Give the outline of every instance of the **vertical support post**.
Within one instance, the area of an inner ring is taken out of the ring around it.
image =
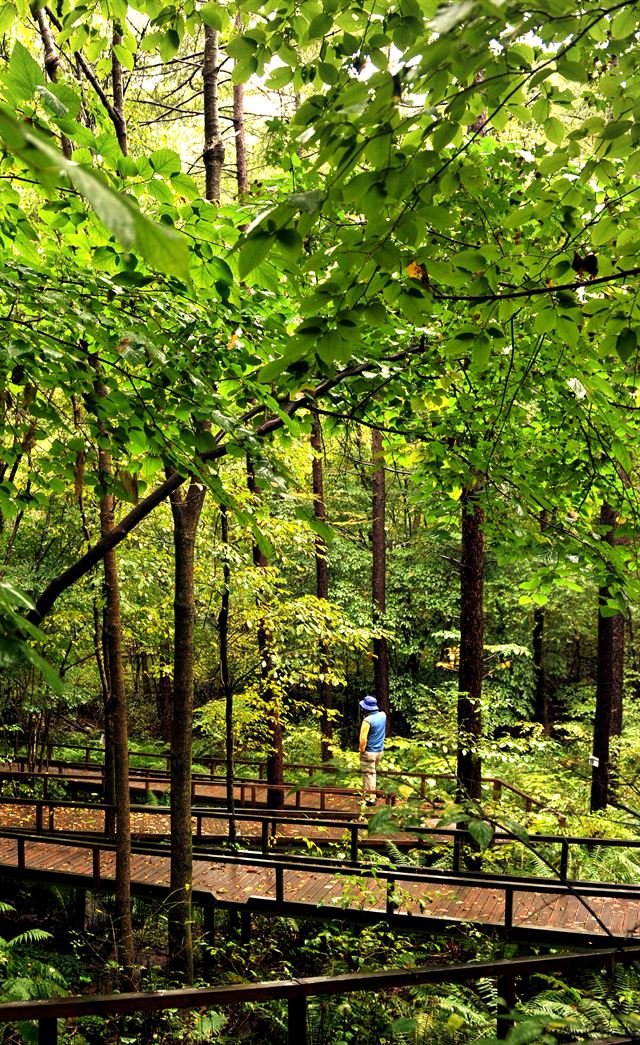
[[[291,997],[288,1000],[288,1032],[287,1037],[288,1045],[308,1045],[307,1024],[307,1000],[305,996]]]
[[[24,838],[17,838],[18,869],[25,870],[25,842]]]
[[[516,1002],[515,989],[515,978],[513,974],[508,972],[504,972],[497,978],[498,1002],[496,1026],[497,1031],[497,1035],[500,1039],[505,1038],[514,1025],[514,1021],[511,1017]]]
[[[454,833],[453,856],[453,872],[460,872],[462,867],[463,857],[463,833],[457,828]]]
[[[100,887],[101,876],[100,861],[100,850],[97,846],[92,848],[92,872],[94,885],[98,888]]]
[[[46,1017],[38,1020],[38,1045],[57,1045],[58,1041],[58,1022],[56,1017]]]
[[[320,793],[320,810],[325,812],[326,808],[326,793],[324,788],[321,788]]]
[[[213,957],[211,950],[215,945],[215,898],[213,894],[207,894],[204,899],[203,906],[204,956],[203,962],[206,973],[212,972],[213,962]]]
[[[358,840],[359,826],[356,822],[349,825],[350,831],[350,863],[356,867],[358,864]]]
[[[276,902],[280,903],[284,903],[284,881],[283,874],[284,874],[282,866],[276,864],[275,869],[275,880]]]
[[[569,844],[567,840],[563,838],[561,845],[560,867],[559,876],[562,880],[566,880],[568,872],[568,866]]]
[[[43,806],[40,802],[36,806],[36,833],[38,834],[42,833],[43,829]]]
[[[497,778],[493,778],[493,801],[497,803],[500,801],[502,793],[502,781]]]
[[[268,855],[269,847],[269,820],[263,819],[261,825],[261,850],[264,855]]]
[[[386,894],[386,913],[387,917],[391,917],[394,914],[396,905],[395,900],[395,880],[392,876],[387,879]]]
[[[55,807],[52,803],[49,807],[48,824],[48,830],[53,833],[54,830]]]
[[[513,911],[514,887],[506,885],[505,888],[505,901],[504,918],[505,938],[508,942],[510,940],[513,926]]]
[[[251,912],[247,909],[241,910],[241,943],[249,948],[251,941],[252,928],[251,921]]]

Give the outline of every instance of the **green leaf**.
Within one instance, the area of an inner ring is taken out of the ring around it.
[[[616,341],[616,350],[621,360],[625,362],[635,354],[638,344],[636,331],[630,327],[625,327],[618,335]]]
[[[333,19],[329,13],[322,13],[315,16],[309,25],[308,34],[309,39],[315,39],[319,37],[323,37],[333,28]]]
[[[156,151],[149,156],[149,162],[156,173],[170,177],[181,172],[181,161],[179,155],[175,152],[169,149],[161,149]]]
[[[469,833],[473,839],[478,845],[481,850],[486,850],[491,845],[494,835],[494,829],[492,825],[486,821],[475,819],[471,819],[468,824],[468,829]]]
[[[544,121],[543,127],[544,132],[548,140],[554,144],[560,145],[564,139],[565,129],[561,121],[555,117],[551,117]]]
[[[486,367],[489,361],[491,353],[491,344],[489,338],[484,335],[479,335],[474,342],[472,352],[472,360],[475,365],[482,369]]]
[[[390,807],[385,805],[374,813],[370,818],[368,824],[368,834],[394,834],[397,830],[397,825],[392,811]]]
[[[14,45],[4,79],[9,89],[9,100],[13,102],[25,101],[32,98],[38,86],[44,86],[44,75],[40,66],[21,43],[17,41]]]
[[[220,6],[213,2],[209,2],[202,7],[198,13],[202,21],[209,27],[215,31],[221,31],[223,27],[223,21],[220,10]]]
[[[259,233],[250,236],[241,243],[239,254],[239,273],[240,279],[244,279],[249,273],[267,257],[275,241],[271,235],[264,233]]]
[[[35,131],[20,124],[4,109],[0,109],[0,135],[11,149],[19,153],[43,184],[48,184],[62,173],[87,200],[101,221],[124,246],[139,251],[151,267],[189,282],[189,257],[186,239],[174,230],[151,220],[141,213],[137,204],[130,196],[114,191],[92,171],[72,162]]]

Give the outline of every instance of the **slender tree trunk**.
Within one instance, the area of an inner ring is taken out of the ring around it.
[[[235,743],[233,713],[233,688],[228,659],[228,632],[230,593],[229,536],[228,514],[226,506],[220,505],[221,535],[223,548],[223,587],[218,620],[219,646],[221,685],[225,700],[225,745],[226,767],[226,790],[227,808],[229,815],[229,842],[235,841],[236,835],[234,787],[235,769]]]
[[[111,60],[113,105],[112,120],[114,124],[117,139],[123,154],[127,156],[128,150],[127,132],[124,99],[124,82],[122,66],[114,49],[117,46],[122,45],[123,40],[120,26],[116,24],[113,31]]]
[[[277,786],[283,784],[284,772],[283,739],[280,700],[273,689],[271,677],[272,665],[272,654],[268,621],[269,604],[263,602],[257,634],[262,677],[262,694],[269,723],[270,743],[267,759],[267,783],[272,785],[268,790],[267,802],[273,808],[282,808],[284,804],[284,788]],[[247,458],[247,486],[256,501],[259,496],[252,460]],[[257,543],[253,543],[253,563],[262,570],[267,568],[267,560]]]
[[[330,652],[326,642],[322,642],[320,651],[321,665],[321,679],[318,689],[318,697],[321,710],[321,761],[326,762],[332,758],[330,746],[333,738],[333,727],[330,713],[333,706],[333,692],[327,678],[329,667]],[[324,482],[322,456],[323,449],[321,424],[319,414],[313,409],[311,438],[312,456],[313,507],[315,519],[321,523],[326,523],[326,509],[324,495]],[[327,600],[329,596],[328,567],[328,549],[324,539],[319,533],[315,539],[316,593],[318,598]]]
[[[248,193],[248,170],[246,137],[244,117],[244,84],[236,84],[233,88],[233,122],[235,141],[236,165],[236,173],[238,192],[240,198]],[[241,12],[237,12],[235,20],[235,28],[240,32],[243,28],[243,21]]]
[[[479,500],[481,483],[465,488],[461,499],[462,519],[462,546],[460,580],[460,641],[459,664],[457,779],[459,797],[479,800],[481,796],[481,760],[477,750],[481,735],[482,724],[480,703],[482,687],[484,658],[484,620],[483,603],[484,561],[483,510]]]
[[[218,47],[218,32],[205,25],[205,36],[203,66],[204,145],[203,158],[205,169],[205,192],[207,201],[219,201],[220,195],[221,176],[225,152],[220,129],[218,102],[218,80],[219,70]]]
[[[549,731],[549,709],[547,697],[547,686],[545,662],[545,629],[546,615],[543,607],[536,607],[534,611],[532,641],[535,678],[534,720],[542,725],[546,735]],[[543,533],[547,524],[547,513],[544,508],[540,514],[540,529]]]
[[[382,435],[380,431],[373,428],[371,438],[372,468],[372,580],[373,622],[375,627],[384,628],[386,607],[386,531],[385,527],[386,491]],[[374,687],[378,705],[387,715],[387,736],[390,731],[389,676],[388,648],[386,636],[381,635],[373,639],[374,665]]]
[[[57,84],[58,78],[58,68],[60,59],[56,49],[46,12],[43,7],[38,7],[35,14],[44,49],[44,62],[46,72],[52,82]],[[61,135],[61,145],[63,153],[68,160],[72,155],[72,146],[70,141],[65,135]]]
[[[169,950],[172,967],[179,970],[188,984],[193,983],[192,906],[192,829],[191,806],[193,709],[194,685],[194,629],[195,621],[194,566],[196,533],[205,495],[204,486],[192,480],[185,495],[179,489],[170,496],[174,527],[175,573],[174,608],[174,675],[173,684],[171,766],[171,903],[169,909]]]
[[[598,618],[598,639],[596,704],[594,722],[593,754],[598,763],[592,766],[591,801],[591,811],[607,808],[615,780],[615,768],[611,754],[611,736],[620,736],[622,727],[622,704],[624,661],[624,616],[621,612],[611,616],[603,616],[601,611]],[[618,543],[615,532],[617,520],[615,512],[608,503],[604,502],[601,509],[600,524],[608,529],[602,539],[611,545]],[[604,607],[611,593],[607,584],[599,587],[599,608]]]
[[[131,832],[127,695],[124,671],[119,583],[115,550],[111,549],[103,558],[105,603],[104,622],[105,666],[108,670],[109,695],[105,718],[112,725],[113,779],[116,814],[116,938],[120,953],[118,957],[121,968],[121,984],[125,989],[135,984],[133,935],[131,905]],[[113,530],[115,523],[115,499],[109,488],[113,471],[111,455],[104,446],[98,449],[98,468],[103,492],[100,499],[100,515],[101,533],[103,537]],[[108,393],[96,361],[95,391],[99,399],[105,397]],[[103,422],[98,418],[98,427],[101,438],[106,439],[107,434]]]

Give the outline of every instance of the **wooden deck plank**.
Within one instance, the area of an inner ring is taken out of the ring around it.
[[[606,929],[615,937],[640,936],[640,900],[611,897],[585,897],[591,911],[575,896],[564,893],[534,894],[516,893],[514,900],[514,927],[556,929],[581,935],[590,934],[606,935]],[[504,917],[504,893],[500,888],[434,883],[426,879],[422,882],[397,882],[398,914],[485,924],[500,924]],[[343,906],[356,910],[384,912],[386,907],[386,883],[379,880],[335,875],[332,870],[307,872],[303,868],[283,871],[285,902],[328,908],[339,918]],[[275,870],[259,865],[237,865],[217,862],[214,858],[194,861],[194,889],[211,891],[219,900],[235,904],[245,904],[252,896],[275,900]],[[44,840],[27,840],[25,850],[27,869],[62,874],[66,873],[91,878],[93,868],[92,849]],[[167,887],[169,883],[169,851],[161,854],[132,854],[132,880],[134,884]],[[0,839],[0,866],[15,868],[17,863],[17,839]],[[104,880],[114,879],[115,856],[112,850],[102,850],[100,872]],[[601,917],[605,929],[599,927],[595,916]]]

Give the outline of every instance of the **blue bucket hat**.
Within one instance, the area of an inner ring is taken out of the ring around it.
[[[359,706],[366,711],[378,711],[378,706],[376,697],[372,695],[366,695],[363,700],[359,701]]]

